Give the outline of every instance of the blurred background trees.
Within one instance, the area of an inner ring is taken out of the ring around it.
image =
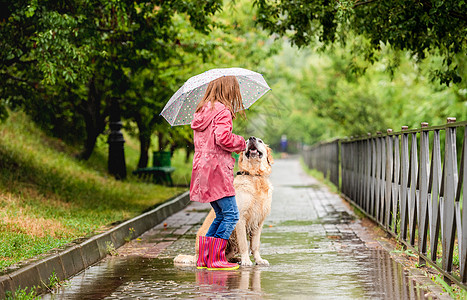
[[[457,83],[461,81],[463,75],[458,68],[458,60],[465,56],[467,45],[467,5],[466,1],[450,0],[397,0],[389,1],[367,0],[347,0],[337,1],[307,0],[288,1],[272,0],[255,0],[255,4],[258,8],[258,22],[269,31],[289,38],[291,43],[300,47],[315,44],[317,40],[324,45],[337,44],[341,46],[352,45],[349,49],[354,57],[362,57],[371,62],[378,61],[381,57],[380,52],[383,47],[388,46],[395,50],[408,51],[414,60],[420,61],[431,55],[441,56],[443,62],[434,69],[434,75],[443,83],[447,84],[451,82]],[[357,37],[358,43],[353,43]]]
[[[359,0],[337,1],[300,1],[256,0],[258,23],[285,45],[282,52],[268,61],[268,77],[272,82],[273,93],[288,104],[287,114],[265,121],[269,126],[264,129],[270,141],[274,135],[274,143],[278,143],[281,134],[288,133],[289,141],[312,144],[325,139],[385,131],[389,127],[399,132],[401,124],[417,128],[423,120],[433,125],[444,124],[448,115],[464,121],[467,116],[467,65],[467,5],[465,1],[452,0],[448,1],[434,0],[421,1],[405,0],[387,1]]]
[[[267,60],[266,64],[269,70],[265,75],[270,81],[272,92],[262,103],[271,102],[278,98],[282,101],[280,116],[267,116],[262,134],[265,140],[277,145],[282,134],[286,134],[291,144],[312,144],[339,137],[360,136],[391,128],[395,131],[400,131],[402,125],[407,125],[411,128],[419,128],[421,122],[427,122],[431,125],[440,125],[445,123],[447,117],[456,117],[458,121],[467,120],[467,89],[464,82],[447,86],[430,79],[430,70],[442,65],[442,59],[434,55],[422,63],[414,62],[408,52],[395,53],[389,49],[382,49],[378,62],[370,63],[361,58],[354,58],[346,48],[336,47],[325,52],[319,51],[310,47],[298,50],[285,42],[281,53]],[[398,59],[398,68],[389,71],[393,59]],[[356,63],[365,73],[356,72],[353,67]],[[465,76],[465,63],[462,67]]]

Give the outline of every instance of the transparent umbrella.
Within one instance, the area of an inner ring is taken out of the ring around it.
[[[203,97],[209,83],[214,80],[223,76],[235,76],[239,83],[242,100],[245,109],[247,109],[257,100],[270,90],[271,90],[261,74],[242,68],[224,68],[220,69],[213,69],[192,77],[186,81],[184,85],[173,95],[163,109],[161,115],[173,126],[190,124],[192,120],[197,106]]]

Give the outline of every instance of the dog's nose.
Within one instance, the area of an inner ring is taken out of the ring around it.
[[[248,139],[253,141],[257,139],[253,136],[252,136]]]

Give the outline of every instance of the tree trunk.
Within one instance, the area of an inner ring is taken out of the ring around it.
[[[134,119],[137,124],[139,132],[140,150],[140,156],[138,164],[138,168],[142,168],[147,167],[149,159],[149,150],[151,143],[151,138],[153,133],[155,129],[155,125],[157,124],[157,117],[153,116],[149,118],[140,112],[136,112],[133,116]],[[161,136],[159,133],[159,139]]]
[[[152,133],[148,126],[144,123],[142,116],[138,113],[135,118],[138,128],[139,132],[140,150],[140,155],[138,163],[138,168],[143,168],[147,167],[149,159],[149,154],[148,154],[151,141],[151,133]]]
[[[159,151],[164,151],[168,145],[167,139],[164,138],[164,133],[160,131],[159,130],[158,135]]]
[[[145,135],[139,135],[140,147],[140,157],[138,163],[138,168],[143,168],[147,167],[149,159],[149,156],[150,138]]]
[[[176,143],[172,143],[170,146],[170,149],[171,157],[173,157],[174,153],[177,148],[177,144]]]
[[[86,128],[86,138],[83,151],[79,154],[79,159],[86,160],[88,160],[92,154],[94,148],[97,140],[97,138],[101,132],[98,132],[94,126],[92,126],[92,121],[87,121],[86,119],[88,118],[85,118]]]
[[[96,87],[95,80],[94,76],[89,83],[88,88],[88,97],[87,101],[83,101],[79,108],[79,113],[83,115],[85,123],[86,131],[86,138],[83,151],[79,154],[79,158],[84,160],[88,160],[92,154],[98,137],[105,129],[105,118],[108,113],[101,113],[101,99],[102,95]]]

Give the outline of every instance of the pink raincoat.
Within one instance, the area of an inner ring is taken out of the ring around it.
[[[195,152],[193,160],[193,168],[190,189],[190,200],[205,203],[218,200],[224,197],[236,195],[233,185],[234,176],[233,171],[235,160],[231,155],[232,152],[239,152],[245,149],[246,145],[244,138],[232,133],[232,117],[230,112],[223,104],[216,102],[213,110],[212,105],[209,101],[199,112],[195,113],[191,126],[194,131],[194,138]]]

